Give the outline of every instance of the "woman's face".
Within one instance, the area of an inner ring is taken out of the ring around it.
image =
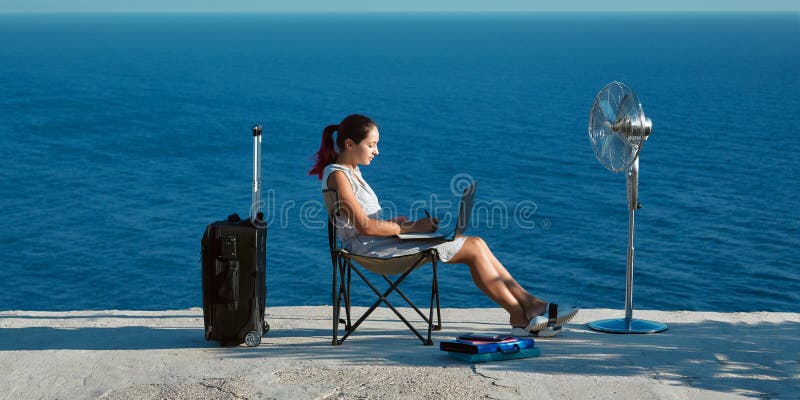
[[[379,132],[377,127],[373,127],[364,139],[357,143],[348,140],[350,145],[352,146],[350,150],[356,163],[362,165],[369,165],[374,157],[379,154],[378,150]]]

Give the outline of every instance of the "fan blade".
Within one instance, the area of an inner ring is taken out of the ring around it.
[[[609,99],[603,99],[600,103],[598,109],[603,115],[603,120],[610,122],[614,122],[616,119],[616,113],[614,108]]]
[[[633,100],[633,96],[628,92],[622,99],[618,110],[617,117],[614,123],[618,123],[627,116],[629,116],[631,111],[638,104],[634,105]]]
[[[608,121],[613,122],[617,119],[619,104],[620,99],[619,97],[619,93],[615,90],[616,86],[611,86],[606,93],[606,99],[603,105],[604,107],[604,112]]]

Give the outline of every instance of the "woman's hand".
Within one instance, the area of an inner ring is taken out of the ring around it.
[[[413,228],[414,222],[408,220],[407,216],[398,216],[393,218],[388,219],[388,221],[393,222],[399,225],[402,232],[413,232]]]
[[[396,223],[401,227],[401,233],[427,233],[437,231],[439,219],[434,218],[425,218],[414,221],[410,221],[406,216],[400,216],[387,220]]]
[[[400,225],[402,225],[409,219],[405,216],[396,216],[398,217],[391,218],[387,221],[391,221],[396,223]]]

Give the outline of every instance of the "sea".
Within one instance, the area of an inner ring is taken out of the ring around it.
[[[0,310],[160,310],[201,307],[200,240],[208,224],[235,212],[244,217],[250,213],[253,153],[252,126],[262,125],[263,210],[267,221],[267,306],[331,305],[331,268],[319,179],[308,174],[324,128],[355,112],[374,118],[380,129],[379,155],[362,170],[389,216],[419,217],[425,208],[451,227],[464,184],[477,180],[476,206],[467,234],[481,236],[522,286],[543,299],[590,308],[624,308],[629,228],[625,173],[607,171],[596,158],[586,131],[595,95],[610,81],[622,81],[635,91],[654,128],[640,152],[639,199],[643,207],[635,213],[633,309],[800,312],[800,13],[693,13],[173,14],[0,14],[0,206],[4,222],[0,234]],[[497,307],[473,285],[467,266],[441,264],[438,271],[442,307]],[[414,273],[403,285],[406,294],[424,304],[429,295],[430,275]],[[371,304],[369,288],[356,284],[355,304]]]

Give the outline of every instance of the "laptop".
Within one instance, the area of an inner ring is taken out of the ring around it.
[[[441,232],[419,233],[401,233],[396,236],[402,240],[430,240],[435,239],[445,241],[452,241],[457,237],[463,235],[469,225],[470,218],[472,213],[477,182],[474,182],[464,190],[460,203],[456,225],[453,231],[448,235]]]

